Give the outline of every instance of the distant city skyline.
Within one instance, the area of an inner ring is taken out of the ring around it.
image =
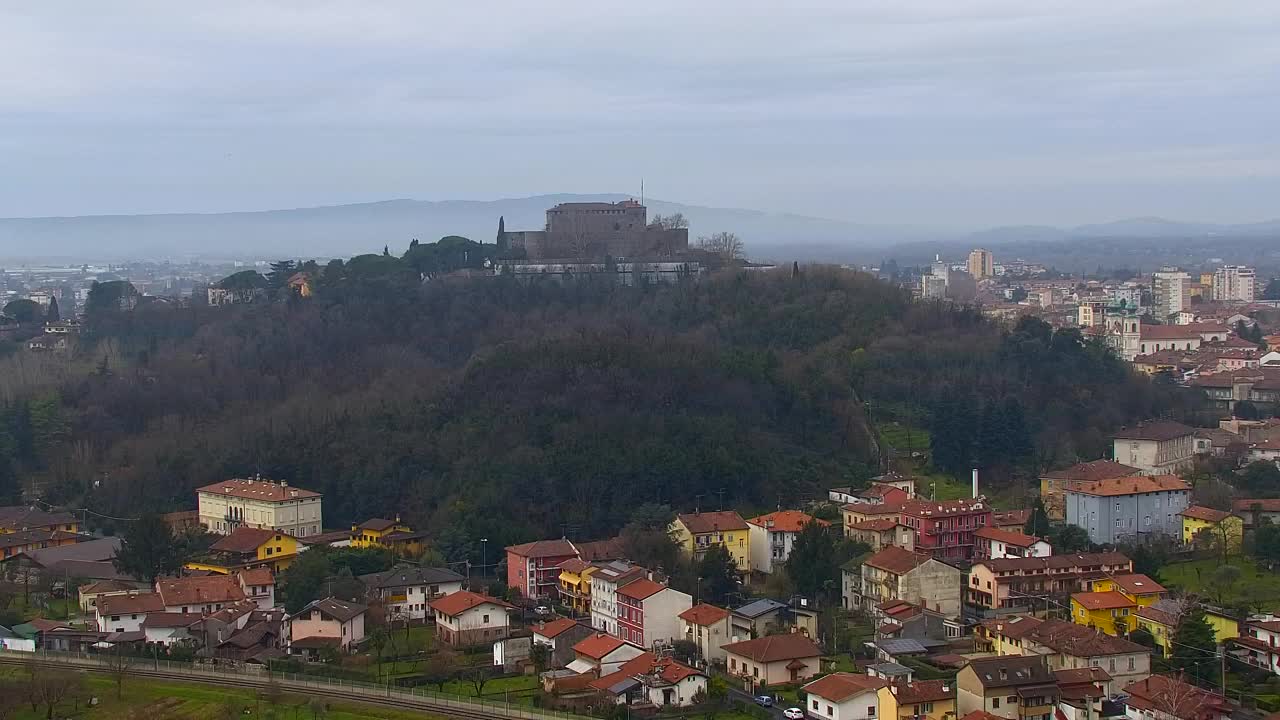
[[[1016,2],[790,3],[734,2],[614,4],[489,4],[228,2],[200,8],[127,0],[103,6],[52,0],[0,8],[0,41],[15,72],[0,75],[0,217],[271,210],[404,198],[489,200],[561,192],[638,192],[688,204],[787,212],[854,222],[968,230],[1015,224],[1077,225],[1147,215],[1194,222],[1243,223],[1275,219],[1280,188],[1280,102],[1272,91],[1280,65],[1280,5],[1253,1],[1221,6],[1172,0]]]

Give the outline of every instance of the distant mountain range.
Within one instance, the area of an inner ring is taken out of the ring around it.
[[[630,196],[619,194],[555,194],[489,201],[422,201],[403,199],[378,202],[256,212],[22,218],[0,219],[0,259],[27,261],[58,260],[117,260],[142,258],[267,259],[282,257],[329,257],[381,251],[384,245],[399,253],[414,238],[427,242],[449,234],[490,242],[495,238],[499,216],[510,230],[542,228],[546,209],[560,202],[617,201]],[[1074,237],[1181,238],[1217,235],[1254,237],[1280,235],[1280,221],[1234,225],[1178,222],[1148,217],[1070,228],[1043,226],[998,227],[970,234],[901,226],[871,225],[795,214],[699,206],[648,199],[649,215],[682,213],[689,219],[692,238],[725,230],[739,234],[754,260],[849,261],[868,259],[895,245],[930,242],[984,245],[1059,241]]]

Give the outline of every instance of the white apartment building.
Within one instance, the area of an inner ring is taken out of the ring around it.
[[[643,568],[621,561],[593,563],[598,569],[591,576],[591,627],[619,638],[617,590],[629,583],[647,575]]]
[[[1156,317],[1163,320],[1186,309],[1190,304],[1190,289],[1191,279],[1189,274],[1172,267],[1165,267],[1153,274],[1153,292]]]
[[[1255,269],[1251,267],[1227,265],[1216,270],[1213,277],[1212,300],[1219,301],[1252,302],[1257,299],[1257,282]]]
[[[226,535],[241,526],[284,532],[299,538],[320,534],[323,528],[322,511],[322,495],[312,491],[291,487],[285,482],[275,482],[257,477],[245,479],[232,479],[204,486],[197,490],[199,521],[209,532]]]

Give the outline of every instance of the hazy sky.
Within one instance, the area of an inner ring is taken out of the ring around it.
[[[1223,3],[1132,0],[831,0],[825,3],[731,0],[613,2],[485,1],[218,2],[17,0],[0,4],[0,216],[268,209],[403,197],[488,199],[551,192],[637,192],[642,176],[650,196],[690,203],[792,211],[866,222],[961,226],[1019,223],[1077,223],[1153,214],[1188,220],[1249,221],[1280,216],[1280,2],[1241,0]]]

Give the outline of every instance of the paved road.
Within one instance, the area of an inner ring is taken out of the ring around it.
[[[737,688],[731,687],[729,690],[729,698],[755,705],[755,699],[753,695]],[[776,705],[769,709],[771,716],[780,720],[784,720],[783,711],[787,706],[784,699],[782,706]]]

